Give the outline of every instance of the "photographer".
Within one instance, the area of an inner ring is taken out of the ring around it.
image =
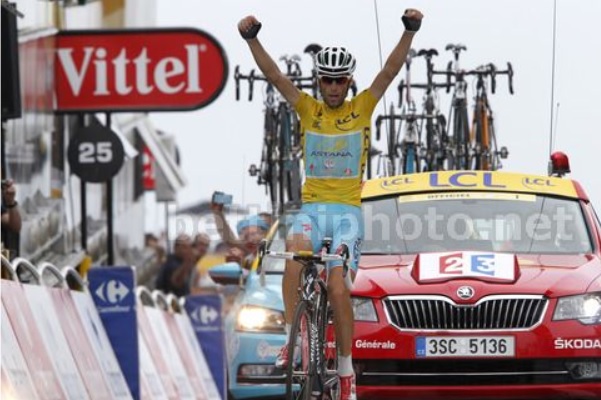
[[[238,234],[237,238],[224,216],[224,205],[219,196],[220,192],[216,192],[212,201],[211,208],[215,217],[216,226],[222,239],[230,248],[226,256],[226,260],[237,262],[245,268],[249,268],[256,254],[257,249],[260,242],[265,236],[269,228],[269,226],[264,217],[257,215],[248,216],[237,224],[236,230]]]

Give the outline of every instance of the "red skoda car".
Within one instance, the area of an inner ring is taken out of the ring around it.
[[[364,399],[557,399],[601,399],[601,224],[583,189],[577,182],[565,178],[485,171],[443,171],[384,178],[366,182],[363,192],[365,232],[360,269],[353,290],[353,303],[356,321],[353,351],[359,398]]]

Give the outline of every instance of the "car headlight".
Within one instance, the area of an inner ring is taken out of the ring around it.
[[[245,331],[275,332],[279,333],[285,331],[285,322],[283,312],[267,308],[255,306],[243,306],[238,314],[236,328],[236,330]]]
[[[553,320],[578,320],[582,323],[588,325],[601,323],[601,293],[593,293],[582,295],[570,296],[559,298],[555,310],[553,317]]]
[[[378,320],[375,308],[372,300],[368,298],[352,297],[352,303],[354,314],[354,320],[358,321],[377,322]]]

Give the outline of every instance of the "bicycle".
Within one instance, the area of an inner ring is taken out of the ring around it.
[[[394,106],[392,103],[388,115],[379,115],[376,119],[376,140],[380,140],[380,128],[383,121],[388,121],[388,133],[387,147],[388,153],[385,155],[388,159],[384,168],[387,176],[396,175],[397,168],[396,163],[400,159],[398,170],[404,174],[413,173],[419,171],[419,149],[421,146],[420,133],[420,129],[416,121],[423,117],[417,114],[416,106],[411,96],[410,89],[411,87],[410,76],[411,63],[416,54],[415,49],[410,49],[405,62],[407,84],[402,80],[398,87],[400,96],[399,105],[401,113],[395,115]],[[403,121],[406,121],[403,138],[399,144],[399,138],[401,134]],[[407,88],[406,97],[406,101],[403,105],[403,88]],[[399,121],[398,129],[395,121]]]
[[[438,88],[448,88],[448,84],[434,82],[434,66],[432,61],[433,57],[438,55],[437,49],[422,49],[418,51],[417,56],[425,58],[427,66],[427,82],[425,85],[417,84],[413,87],[426,89],[423,100],[423,109],[425,113],[425,130],[426,134],[424,164],[425,171],[433,171],[444,170],[452,168],[452,159],[449,149],[449,139],[446,130],[446,118],[440,111],[438,104]]]
[[[282,99],[276,92],[273,86],[264,76],[256,75],[253,69],[248,75],[241,74],[237,65],[234,74],[236,85],[236,100],[240,100],[240,80],[246,80],[249,84],[249,95],[248,100],[252,102],[255,81],[266,81],[264,119],[264,129],[263,146],[261,152],[261,160],[258,168],[254,163],[249,168],[249,175],[258,178],[258,185],[265,185],[270,197],[274,214],[279,216],[287,203],[299,203],[301,198],[300,131],[300,125],[296,113],[289,104]],[[316,78],[312,75],[303,77],[299,62],[301,57],[294,55],[290,57],[283,56],[279,59],[286,64],[286,75],[301,89],[311,88],[316,93]]]
[[[411,68],[412,60],[416,55],[415,49],[410,49],[405,62],[407,83],[405,84],[402,80],[399,86],[400,102],[402,102],[402,89],[406,88],[405,104],[401,109],[401,126],[404,119],[406,121],[403,138],[400,144],[402,165],[400,169],[403,174],[408,174],[420,172],[420,164],[421,130],[417,122],[422,116],[417,114],[416,105],[411,95]],[[399,125],[399,130],[402,128]]]
[[[326,282],[323,275],[325,262],[332,261],[343,261],[344,273],[348,273],[348,261],[350,257],[350,251],[345,244],[341,245],[336,254],[330,254],[331,238],[325,238],[322,242],[322,249],[320,253],[314,255],[312,251],[286,252],[266,251],[264,246],[260,246],[259,257],[269,257],[297,261],[304,265],[301,271],[301,284],[299,290],[299,301],[296,306],[295,313],[288,340],[288,354],[292,355],[286,371],[286,393],[287,399],[301,400],[318,399],[336,399],[338,387],[337,366],[337,349],[332,322],[332,312],[328,299]]]
[[[388,121],[387,132],[387,154],[381,156],[384,160],[384,176],[394,176],[396,168],[395,167],[397,160],[400,156],[399,150],[398,139],[400,132],[397,128],[396,121],[400,121],[402,117],[398,114],[395,114],[393,102],[390,105],[389,113],[384,115],[378,115],[375,122],[376,128],[376,140],[379,141],[381,137],[381,125],[384,121]]]
[[[507,70],[501,71],[497,70],[494,64],[490,63],[476,68],[476,92],[471,134],[475,156],[475,169],[482,170],[496,170],[502,167],[501,160],[507,158],[508,154],[507,148],[503,147],[498,151],[495,132],[493,112],[488,101],[487,90],[485,79],[486,75],[490,77],[490,87],[493,94],[496,92],[496,76],[503,74],[508,76],[509,93],[513,95],[513,69],[511,63],[507,62]]]
[[[462,170],[471,169],[470,161],[472,157],[469,140],[470,133],[467,104],[467,83],[464,77],[470,73],[459,68],[459,59],[461,51],[467,50],[467,46],[460,44],[448,44],[444,49],[448,51],[452,51],[454,60],[448,63],[446,71],[433,71],[432,74],[445,74],[447,78],[447,94],[451,86],[451,78],[455,77],[453,96],[449,113],[449,118],[452,122],[453,139],[451,144],[453,159],[453,169]]]

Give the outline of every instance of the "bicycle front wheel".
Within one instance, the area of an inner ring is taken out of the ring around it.
[[[312,396],[312,388],[316,378],[317,373],[315,364],[311,362],[311,358],[315,359],[315,345],[311,336],[312,313],[310,309],[307,301],[300,301],[296,307],[294,319],[291,328],[288,344],[288,351],[289,359],[286,376],[286,398],[289,400],[310,400]]]

